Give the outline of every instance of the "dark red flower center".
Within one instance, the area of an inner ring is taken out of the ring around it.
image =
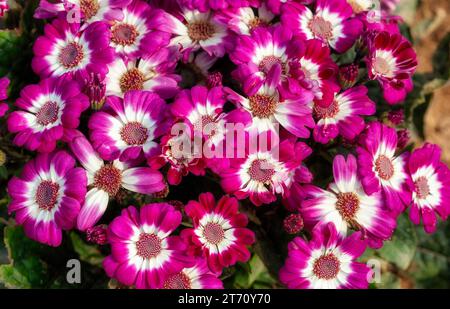
[[[123,23],[118,23],[112,27],[111,34],[111,41],[116,44],[125,46],[134,44],[139,34],[135,26],[129,24]]]
[[[337,115],[340,110],[339,105],[337,101],[333,101],[328,107],[322,107],[317,104],[314,104],[313,112],[315,117],[318,119],[333,118]]]
[[[84,16],[86,20],[88,20],[94,16],[96,15],[99,10],[100,6],[98,2],[98,0],[80,0],[80,9]]]
[[[125,93],[131,90],[142,90],[144,85],[145,77],[144,79],[144,74],[136,68],[133,68],[124,73],[120,80],[120,86],[122,93]]]
[[[104,191],[108,193],[109,195],[114,196],[117,194],[121,186],[122,178],[122,174],[120,170],[112,165],[105,165],[99,169],[94,176],[94,185],[95,187]]]
[[[140,145],[144,144],[149,136],[148,131],[141,123],[137,122],[130,122],[125,125],[121,130],[120,134],[123,141],[124,141],[129,145]]]
[[[282,60],[278,57],[271,55],[272,56],[267,56],[262,59],[258,66],[259,71],[263,72],[264,74],[268,74],[274,65],[279,64],[280,64],[281,67],[283,72],[285,71],[286,64],[282,62]]]
[[[249,99],[249,103],[251,111],[253,115],[254,116],[260,118],[267,118],[273,115],[274,114],[278,103],[275,97],[271,96],[257,94],[252,96]]]
[[[43,126],[44,126],[55,123],[58,119],[59,113],[59,107],[57,103],[52,101],[48,101],[50,102],[47,102],[40,108],[36,114],[36,119],[37,123]]]
[[[324,255],[315,260],[313,267],[313,272],[316,277],[320,279],[323,279],[328,280],[336,278],[339,272],[340,268],[340,262],[334,254],[330,253],[325,255]]]
[[[393,176],[394,172],[394,167],[391,160],[387,157],[383,155],[380,155],[375,162],[375,170],[378,174],[378,175],[381,179],[388,180]]]
[[[160,238],[156,235],[155,234],[141,233],[139,237],[139,239],[136,243],[137,255],[145,259],[150,259],[155,257],[159,255],[159,254],[162,250],[162,242]]]
[[[316,38],[319,38],[324,40],[328,40],[332,39],[333,35],[333,31],[332,24],[328,21],[323,18],[323,17],[315,15],[309,23],[308,27]]]
[[[58,184],[48,180],[45,180],[40,183],[36,191],[35,200],[38,205],[40,209],[49,211],[56,206],[59,190],[59,186]]]
[[[427,178],[423,176],[421,177],[420,177],[414,182],[416,195],[420,199],[425,199],[430,193],[430,189]]]
[[[337,201],[336,205],[337,209],[343,218],[348,222],[350,222],[354,220],[356,213],[358,210],[360,206],[360,202],[358,197],[355,193],[349,192],[345,193],[339,193],[337,196]]]
[[[225,237],[225,232],[221,225],[217,223],[209,222],[204,226],[203,231],[203,236],[207,239],[208,243],[216,245],[222,242],[222,241]]]
[[[70,69],[75,67],[79,65],[83,59],[84,58],[84,54],[83,49],[81,45],[75,42],[72,42],[68,44],[63,48],[61,50],[58,57],[59,62],[67,69]]]
[[[189,36],[191,40],[195,42],[207,40],[213,36],[215,32],[215,28],[211,23],[207,22],[195,22],[187,24],[187,28],[188,36]]]
[[[272,165],[264,159],[256,159],[258,160],[254,160],[251,164],[248,172],[251,179],[258,182],[263,183],[270,183],[272,179],[272,177],[275,173],[275,171]]]
[[[164,289],[191,289],[191,281],[189,277],[185,274],[183,272],[179,272],[179,273],[171,275],[165,280],[164,285],[163,284]]]

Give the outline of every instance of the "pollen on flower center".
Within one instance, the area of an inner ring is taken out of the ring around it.
[[[248,22],[248,26],[250,30],[254,29],[262,25],[266,25],[266,23],[258,17],[255,17]]]
[[[111,30],[111,41],[116,44],[125,46],[134,44],[139,34],[135,27],[132,25],[124,23],[118,23],[113,26]]]
[[[40,209],[49,211],[56,206],[59,190],[59,186],[58,184],[48,180],[45,180],[40,183],[36,191],[35,200],[38,205]]]
[[[420,177],[414,182],[416,195],[420,199],[425,199],[430,193],[430,188],[428,182],[428,180],[424,176]]]
[[[206,239],[208,243],[216,245],[222,242],[222,241],[225,237],[225,232],[220,224],[212,222],[208,222],[203,228],[203,235]]]
[[[131,122],[124,125],[121,130],[120,133],[122,140],[126,142],[129,145],[140,145],[144,144],[149,136],[148,131],[141,123],[137,122]]]
[[[338,102],[335,100],[327,107],[322,107],[316,104],[314,104],[313,112],[314,116],[318,119],[332,118],[336,116],[339,112],[340,111]]]
[[[136,245],[137,255],[145,259],[150,259],[155,257],[159,255],[162,250],[162,245],[161,240],[156,234],[141,233],[139,237],[139,239],[136,243]]]
[[[48,101],[50,102],[47,102],[40,108],[36,114],[36,119],[37,123],[43,126],[44,126],[55,123],[58,119],[59,113],[59,107],[57,103],[52,101]]]
[[[384,155],[380,155],[375,162],[375,171],[377,172],[379,177],[384,180],[388,180],[393,176],[394,172],[394,167],[390,159]]]
[[[183,272],[179,272],[168,277],[165,281],[163,285],[164,289],[191,289],[191,281],[189,277],[185,274]]]
[[[125,93],[131,90],[141,90],[143,89],[144,79],[145,81],[144,75],[141,71],[136,68],[133,68],[124,73],[120,79],[120,86],[122,93]]]
[[[313,267],[313,272],[316,277],[320,279],[329,280],[336,278],[340,270],[340,262],[334,254],[330,253],[329,254],[323,255],[315,260]]]
[[[195,131],[204,133],[204,128],[207,126],[214,126],[214,125],[216,122],[214,118],[212,116],[208,115],[202,115],[199,120],[195,122],[193,126]]]
[[[391,67],[386,59],[382,57],[378,56],[374,58],[373,65],[373,69],[376,74],[384,76],[388,76],[391,75]]]
[[[279,64],[280,64],[281,67],[283,72],[285,72],[285,70],[286,64],[278,57],[271,55],[272,56],[267,56],[263,58],[260,62],[258,66],[259,71],[263,72],[264,74],[268,74],[274,65]]]
[[[90,19],[98,13],[100,6],[98,2],[98,0],[80,0],[80,9],[84,16],[86,20],[89,20]]]
[[[345,193],[339,193],[337,196],[337,200],[336,207],[339,212],[345,221],[350,222],[354,220],[356,213],[360,207],[360,202],[358,197],[355,193],[349,192]]]
[[[58,58],[59,62],[67,69],[71,69],[74,68],[80,64],[84,57],[84,54],[83,49],[81,45],[75,42],[71,42],[61,49],[59,53]]]
[[[94,185],[95,187],[104,191],[108,193],[109,195],[114,196],[117,194],[121,186],[122,178],[122,174],[120,170],[112,165],[105,165],[99,169],[94,176]]]
[[[278,103],[275,97],[271,96],[258,94],[251,96],[249,99],[249,103],[252,114],[254,116],[258,118],[267,118],[273,115],[274,114]]]
[[[275,171],[272,164],[271,164],[266,160],[257,159],[252,162],[248,171],[248,173],[251,179],[258,182],[266,184],[271,182],[272,178],[272,177],[275,173]]]
[[[316,38],[319,38],[323,40],[329,40],[333,38],[333,28],[331,23],[323,18],[323,17],[315,15],[310,21],[308,26],[311,31]]]
[[[195,42],[207,40],[213,36],[215,32],[215,28],[211,23],[207,22],[195,22],[187,24],[187,28],[188,36],[189,36],[191,40]]]

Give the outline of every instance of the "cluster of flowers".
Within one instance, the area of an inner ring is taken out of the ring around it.
[[[290,288],[367,288],[370,269],[357,261],[367,247],[380,248],[394,233],[397,217],[409,207],[410,219],[417,224],[422,220],[426,232],[436,230],[437,214],[444,219],[449,215],[450,177],[447,167],[440,162],[440,148],[429,143],[411,153],[399,153],[408,141],[404,131],[395,129],[404,122],[401,109],[397,108],[412,88],[412,76],[417,64],[413,47],[400,33],[397,20],[384,11],[374,17],[372,0],[190,0],[168,1],[118,0],[41,0],[34,17],[52,19],[34,45],[33,71],[41,77],[40,84],[24,87],[7,122],[9,131],[15,133],[14,144],[38,153],[35,159],[26,164],[21,175],[10,180],[8,191],[12,199],[9,208],[29,238],[53,246],[61,244],[62,230],[77,229],[111,246],[111,255],[104,260],[105,273],[123,284],[143,288],[220,288],[223,284],[218,278],[224,268],[250,259],[248,246],[254,243],[255,235],[247,227],[247,216],[239,211],[238,200],[247,199],[257,207],[279,200],[292,214],[285,221],[289,232],[297,233],[302,225],[313,235],[309,240],[297,237],[289,244],[288,257],[280,273],[280,281]],[[111,200],[123,189],[147,195],[167,193],[169,185],[179,185],[188,173],[203,177],[207,171],[217,174],[225,194],[217,203],[209,192],[183,206],[173,203],[153,203],[136,208],[131,205],[109,224],[105,239],[102,227],[96,226]],[[272,150],[245,147],[243,156],[196,156],[176,148],[178,136],[171,133],[174,124],[182,124],[191,129],[190,139],[200,138],[210,153],[228,147],[226,124],[239,124],[245,129],[242,138],[246,141],[269,132],[276,146]],[[333,162],[334,181],[325,190],[313,185],[314,178],[304,161],[314,153],[314,144],[331,144],[337,138],[348,144],[349,154],[335,156]],[[375,118],[376,104],[369,97],[365,83],[370,80],[378,81],[385,101],[393,108],[384,124]],[[356,52],[352,62],[338,65],[340,56],[351,49]],[[235,65],[231,71],[212,71],[216,64],[230,61]],[[183,213],[193,226],[173,235],[181,224]],[[195,84],[189,88],[183,86],[187,79]],[[182,74],[187,70],[192,73],[186,79]]]

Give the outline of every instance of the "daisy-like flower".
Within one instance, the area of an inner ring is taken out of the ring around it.
[[[370,195],[381,190],[389,209],[398,214],[404,211],[411,201],[411,192],[408,185],[410,181],[410,177],[406,167],[408,159],[408,152],[396,157],[395,153],[397,146],[397,134],[395,129],[385,126],[378,122],[374,122],[368,125],[367,130],[360,139],[362,147],[357,147],[358,159],[358,169],[365,192]]]
[[[60,151],[49,154],[40,154],[34,159],[26,163],[20,177],[13,177],[8,184],[8,192],[11,197],[11,202],[8,207],[9,213],[15,212],[16,223],[24,226],[25,235],[32,239],[51,246],[60,246],[62,239],[62,230],[69,230],[74,227],[78,213],[86,195],[87,177],[82,168],[75,168],[75,161],[66,151]]]
[[[333,168],[334,182],[329,185],[328,191],[322,189],[314,186],[305,186],[308,197],[303,201],[301,212],[305,220],[306,226],[312,226],[324,224],[331,222],[335,225],[339,233],[345,236],[350,228],[357,230],[361,230],[364,236],[368,238],[370,246],[374,248],[381,248],[383,240],[389,239],[392,235],[396,226],[395,216],[385,208],[380,192],[376,192],[371,195],[366,194],[357,176],[357,163],[356,158],[352,155],[348,155],[347,160],[341,155],[337,155],[333,161]]]
[[[168,33],[157,30],[164,21],[163,16],[163,12],[159,10],[153,9],[146,3],[140,0],[133,0],[130,5],[124,6],[122,19],[117,19],[112,22],[111,31],[111,44],[119,55],[125,55],[129,57],[135,58],[139,56],[144,56],[155,51],[169,43],[170,36]]]
[[[338,0],[317,0],[315,4],[315,9],[313,13],[307,6],[292,2],[283,6],[282,11],[281,19],[284,26],[290,29],[305,39],[319,39],[331,47],[339,53],[347,51],[355,42],[361,33],[363,25],[361,21],[352,17],[353,13],[352,7],[346,1]]]
[[[91,24],[81,32],[79,23],[68,23],[64,18],[54,20],[51,24],[47,24],[44,29],[45,35],[38,38],[35,43],[33,48],[35,56],[32,61],[32,67],[34,71],[42,77],[70,75],[81,76],[81,78],[87,77],[89,73],[105,74],[107,71],[107,65],[113,61],[114,57],[114,50],[109,46],[110,36],[110,32],[106,23],[100,22],[96,22]]]
[[[314,104],[313,111],[314,118],[316,119],[316,126],[313,133],[315,141],[325,144],[340,135],[349,140],[353,140],[364,130],[365,124],[363,116],[373,115],[376,110],[376,105],[367,95],[367,88],[364,86],[357,86],[335,95],[334,99],[328,107],[323,107],[316,103]]]
[[[111,255],[105,258],[103,265],[107,275],[128,286],[134,286],[139,289],[153,289],[162,288],[165,282],[171,274],[178,273],[187,267],[191,267],[193,262],[190,258],[184,255],[185,245],[178,237],[170,236],[175,229],[181,224],[182,216],[180,212],[175,210],[173,206],[166,203],[156,203],[142,206],[138,211],[133,205],[123,210],[120,216],[116,217],[108,227],[108,241],[111,246]]]
[[[293,99],[282,99],[277,89],[277,83],[278,79],[269,76],[267,83],[263,84],[255,94],[247,97],[242,96],[229,89],[229,100],[242,107],[251,114],[252,123],[249,129],[261,133],[269,130],[276,131],[275,125],[280,125],[288,131],[298,137],[305,138],[309,137],[310,133],[308,128],[314,128],[314,121],[312,117],[312,113],[311,102],[313,98],[311,93],[307,92],[303,93],[303,96],[294,97]],[[277,75],[275,72],[273,75]]]
[[[366,59],[369,77],[374,80],[378,80],[383,90],[383,95],[386,101],[390,104],[396,104],[402,102],[405,98],[407,93],[413,89],[412,76],[417,66],[416,54],[410,42],[400,34],[383,31],[377,34],[369,46],[369,52]]]
[[[125,93],[131,90],[144,90],[154,92],[164,99],[173,97],[179,91],[178,84],[180,80],[180,76],[174,74],[174,71],[177,59],[166,49],[162,49],[151,54],[147,54],[144,58],[136,60],[125,59],[118,57],[109,67],[109,71],[105,79],[107,96],[117,96],[123,98]]]
[[[294,172],[305,158],[311,154],[311,149],[305,144],[301,142],[295,142],[295,139],[286,139],[277,146],[266,149],[262,149],[253,145],[253,147],[249,146],[249,141],[245,147],[245,157],[238,157],[230,159],[229,167],[221,173],[221,185],[225,192],[234,195],[239,199],[243,199],[249,197],[251,202],[257,206],[274,202],[278,194],[284,197],[287,193],[293,182]],[[258,143],[264,140],[259,134]],[[252,140],[252,136],[247,139]]]
[[[19,146],[23,146],[32,151],[37,150],[40,152],[51,152],[55,147],[57,141],[67,136],[78,127],[80,114],[89,107],[89,99],[82,93],[78,83],[60,78],[50,78],[42,80],[38,85],[30,85],[24,88],[21,92],[21,97],[16,101],[15,105],[23,110],[13,112],[9,115],[7,123],[9,132],[17,133],[14,139],[14,143]]]
[[[0,78],[0,117],[3,117],[8,110],[9,108],[8,104],[1,101],[8,99],[8,90],[10,82],[10,81],[8,78],[4,77],[2,78]]]
[[[253,232],[246,228],[248,221],[247,216],[238,212],[239,205],[237,199],[228,196],[224,196],[216,203],[213,195],[209,192],[200,194],[199,201],[191,201],[186,205],[185,210],[189,217],[191,217],[194,223],[194,229],[186,229],[182,231],[182,237],[189,240],[194,247],[198,247],[206,258],[210,269],[217,273],[221,272],[223,268],[231,266],[238,262],[247,262],[251,255],[247,247],[251,245],[255,242],[255,237]]]
[[[124,17],[122,9],[127,7],[132,0],[65,0],[64,3],[67,11],[74,10],[78,10],[80,14],[80,18],[83,20],[84,24],[94,23],[93,22],[106,20],[110,21],[115,20],[120,20]]]
[[[441,150],[438,145],[426,144],[421,148],[417,149],[411,154],[408,164],[411,175],[413,181],[411,186],[412,194],[412,204],[410,210],[410,219],[415,224],[420,224],[422,218],[424,228],[427,233],[432,233],[436,231],[437,223],[437,214],[444,220],[450,215],[450,207],[448,202],[450,199],[450,172],[448,168],[444,163],[440,162]]]
[[[226,24],[217,17],[214,12],[210,11],[202,12],[195,10],[183,9],[181,20],[167,13],[166,20],[161,29],[173,35],[170,45],[175,47],[183,53],[189,54],[201,49],[209,54],[218,57],[223,57],[226,51],[230,49],[232,42]]]
[[[162,174],[159,172],[147,167],[132,167],[117,160],[110,163],[105,163],[94,150],[88,140],[83,136],[79,136],[74,138],[70,144],[70,148],[86,172],[88,180],[88,185],[92,187],[87,193],[85,201],[77,220],[77,228],[83,231],[95,225],[104,213],[107,207],[110,198],[115,197],[121,188],[134,192],[145,194],[150,194],[161,191],[166,188]]]
[[[207,264],[206,260],[203,258],[197,258],[195,262],[194,266],[184,268],[180,271],[167,276],[162,286],[165,289],[223,289],[223,284],[221,280],[216,275],[212,273]]]
[[[308,242],[297,236],[288,246],[288,256],[279,274],[281,282],[291,289],[367,289],[371,272],[370,268],[363,263],[357,262],[357,260],[364,252],[366,248],[366,241],[362,240],[362,236],[360,232],[356,232],[348,237],[343,237],[338,234],[334,225],[331,223],[313,229],[312,239]]]
[[[102,158],[109,161],[120,159],[120,161],[127,161],[136,159],[143,153],[148,158],[158,154],[159,146],[154,140],[162,135],[166,131],[167,127],[165,120],[166,108],[166,103],[157,95],[149,92],[139,91],[129,91],[125,95],[123,100],[117,97],[109,97],[107,101],[106,106],[111,109],[110,113],[103,111],[98,112],[92,115],[89,121],[90,134],[90,138],[94,147]]]

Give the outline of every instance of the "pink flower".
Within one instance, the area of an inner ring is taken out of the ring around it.
[[[13,177],[8,184],[8,192],[11,197],[11,202],[8,207],[8,213],[15,212],[17,224],[24,226],[25,234],[32,239],[51,246],[60,246],[62,239],[62,230],[69,230],[74,227],[78,213],[86,195],[87,177],[82,168],[75,168],[75,160],[63,150],[49,154],[40,154],[34,159],[26,163],[20,177]]]
[[[121,283],[130,286],[134,286],[139,289],[152,289],[161,288],[170,275],[181,271],[186,267],[192,267],[193,261],[184,255],[185,245],[178,237],[170,236],[180,224],[182,217],[180,212],[175,210],[171,205],[164,203],[155,203],[142,206],[138,211],[133,205],[123,210],[120,216],[116,217],[108,227],[108,240],[111,246],[111,255],[105,258],[103,266],[108,276],[117,280]]]
[[[314,2],[316,0],[266,0],[267,4],[266,4],[269,9],[275,14],[280,14],[282,6],[286,4],[286,3],[295,2],[301,4],[308,5]]]
[[[8,99],[8,90],[10,82],[10,81],[8,78],[4,77],[2,78],[0,78],[0,117],[2,117],[5,115],[9,108],[8,104],[1,101]]]
[[[98,21],[106,21],[119,20],[123,19],[124,15],[122,9],[130,5],[131,0],[63,0],[65,9],[68,13],[68,16],[65,18],[70,18],[74,11],[77,10],[80,16],[75,16],[81,18],[85,24],[89,24]]]
[[[251,255],[246,246],[252,245],[255,241],[255,237],[253,232],[246,228],[248,221],[246,215],[242,214],[238,212],[239,205],[237,199],[226,196],[222,197],[216,204],[213,194],[209,193],[204,193],[199,196],[199,201],[190,201],[186,206],[185,210],[189,217],[191,217],[194,223],[194,229],[186,229],[182,231],[182,237],[189,240],[206,258],[210,269],[217,273],[221,272],[222,268],[231,266],[238,262],[247,262]]]
[[[0,17],[3,17],[6,11],[8,11],[9,7],[8,1],[6,0],[0,0]]]
[[[415,224],[420,224],[421,218],[423,223],[425,231],[429,233],[435,232],[437,227],[437,214],[445,221],[450,213],[450,209],[448,201],[450,200],[450,172],[448,168],[444,163],[440,162],[441,150],[439,146],[431,144],[425,144],[422,148],[416,149],[411,155],[408,163],[413,183],[411,186],[412,194],[412,204],[410,210],[410,219]]]
[[[37,19],[45,19],[52,18],[57,16],[63,12],[65,12],[64,1],[65,0],[40,0],[39,5],[36,9],[33,17]]]
[[[17,134],[14,139],[14,143],[19,146],[23,146],[32,151],[36,150],[40,152],[49,152],[54,149],[58,140],[65,139],[78,127],[80,114],[89,107],[89,102],[87,97],[82,93],[78,83],[68,80],[60,78],[50,78],[42,80],[38,85],[30,85],[25,87],[21,92],[21,96],[16,102],[16,106],[22,109],[11,113],[8,118],[8,130]]]
[[[362,240],[362,234],[357,232],[348,237],[344,237],[338,233],[334,225],[331,223],[313,229],[312,239],[308,242],[297,236],[288,246],[288,256],[283,267],[280,271],[279,276],[281,282],[291,289],[367,289],[371,272],[369,267],[362,263],[356,261],[364,252],[366,248],[366,242]]]
[[[259,27],[269,27],[276,16],[269,11],[263,2],[257,9],[256,15],[252,7],[244,7],[228,9],[223,11],[219,11],[218,14],[221,19],[223,18],[227,23],[230,30],[240,35],[250,35],[253,30]]]
[[[194,9],[200,10],[202,12],[208,11],[209,9],[216,10],[222,10],[228,8],[238,8],[243,7],[252,6],[256,7],[261,0],[178,0],[181,5],[193,10]]]

